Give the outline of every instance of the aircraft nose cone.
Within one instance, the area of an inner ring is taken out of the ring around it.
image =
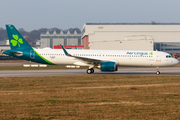
[[[179,63],[180,62],[176,59],[174,59],[174,63],[175,65]]]
[[[179,60],[177,58],[176,61],[177,63],[176,64],[180,63],[179,62]]]

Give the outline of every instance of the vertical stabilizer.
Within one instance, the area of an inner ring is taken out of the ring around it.
[[[13,25],[6,25],[6,28],[9,40],[10,46],[12,50],[23,49],[32,49],[32,48],[21,35]]]

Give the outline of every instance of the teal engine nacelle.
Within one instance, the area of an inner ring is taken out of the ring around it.
[[[101,62],[101,71],[117,71],[118,69],[118,68],[115,62]]]

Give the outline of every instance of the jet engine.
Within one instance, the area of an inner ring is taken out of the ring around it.
[[[118,68],[115,62],[101,62],[101,71],[117,71],[118,69]]]

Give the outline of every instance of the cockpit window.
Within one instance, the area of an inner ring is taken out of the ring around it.
[[[170,55],[166,55],[166,58],[172,58],[172,56]]]

